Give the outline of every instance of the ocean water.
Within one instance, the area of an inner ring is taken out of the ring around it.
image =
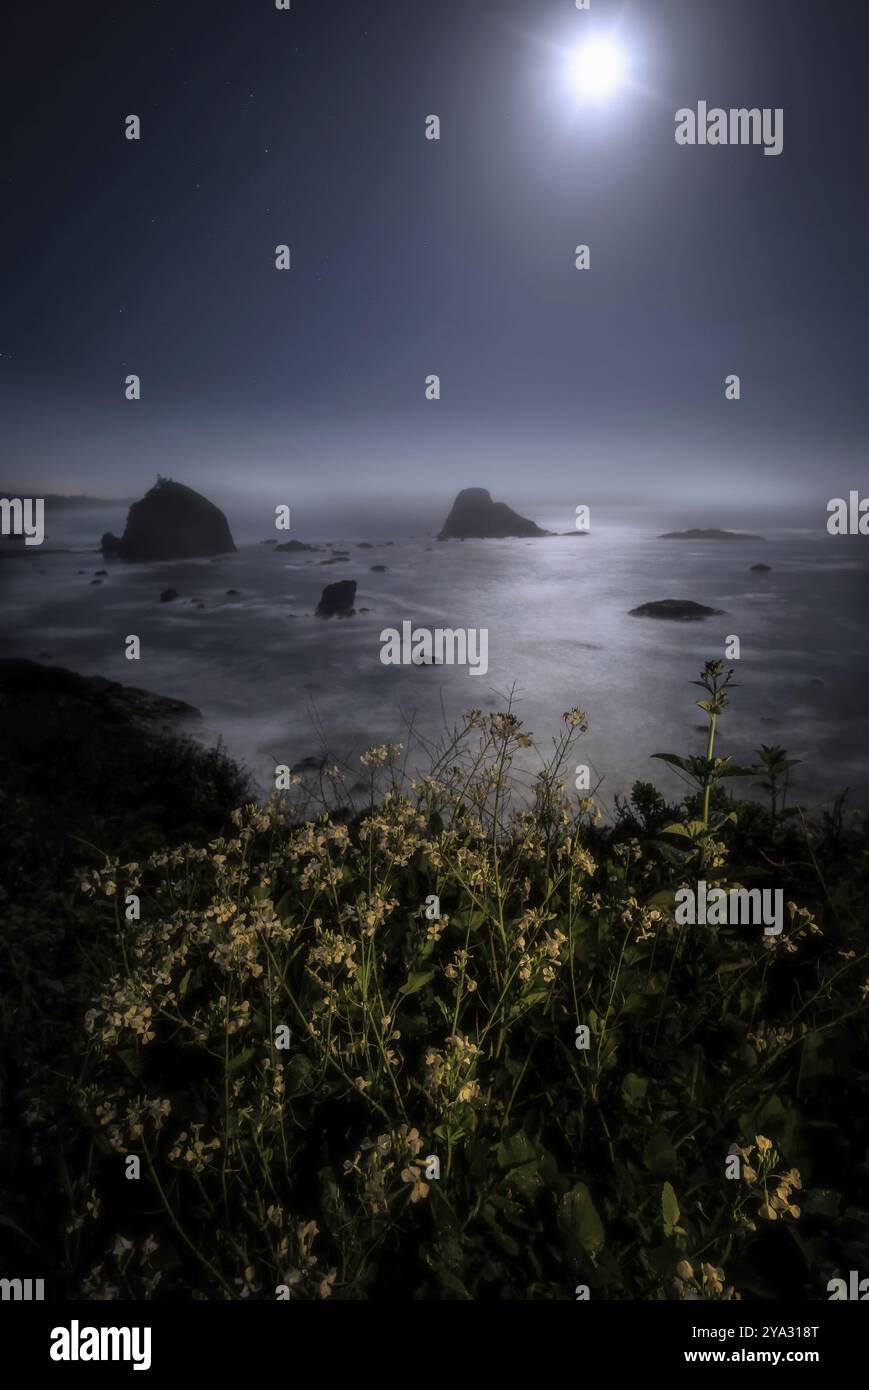
[[[588,536],[439,543],[426,529],[429,517],[344,523],[342,535],[312,517],[292,536],[349,551],[348,561],[323,565],[329,554],[275,554],[261,522],[231,518],[239,552],[219,559],[153,564],[106,562],[94,547],[104,529],[122,530],[126,508],[56,513],[43,549],[0,562],[0,622],[4,655],[42,660],[189,701],[203,712],[202,739],[222,741],[266,789],[277,765],[326,756],[360,777],[359,755],[374,742],[400,741],[422,762],[420,740],[436,741],[464,710],[512,707],[545,755],[565,709],[579,704],[590,719],[576,759],[589,764],[605,808],[637,778],[653,780],[669,794],[680,788],[676,774],[650,759],[653,753],[702,751],[700,692],[690,684],[706,660],[724,655],[725,637],[739,635],[738,687],[721,724],[720,751],[747,762],[761,742],[783,744],[802,764],[793,771],[793,796],[816,808],[849,786],[854,804],[869,805],[869,546],[863,538],[830,538],[823,529],[764,529],[764,541],[666,541],[657,534],[678,524],[661,517],[598,524]],[[450,666],[385,666],[380,659],[380,632],[409,620],[419,627],[487,628],[489,668],[485,675]],[[629,616],[631,607],[663,598],[688,598],[726,612],[699,623],[671,623]],[[324,620],[312,616],[324,585],[344,577],[358,581],[355,618]],[[123,654],[128,633],[141,638],[141,661],[129,662]],[[565,530],[565,518],[538,516],[541,525]],[[159,592],[171,586],[182,598],[161,604]],[[749,571],[759,561],[773,566],[765,575]]]

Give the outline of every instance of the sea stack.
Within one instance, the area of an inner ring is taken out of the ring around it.
[[[327,585],[323,590],[320,601],[316,610],[316,616],[328,618],[333,616],[342,617],[352,616],[355,612],[354,604],[357,585],[356,581],[344,580]]]
[[[550,534],[528,519],[521,516],[504,503],[493,501],[488,490],[483,488],[468,488],[461,491],[456,498],[438,539],[541,537]]]
[[[107,533],[102,538],[101,547],[104,555],[131,561],[155,561],[216,556],[234,552],[236,548],[224,513],[199,493],[170,479],[159,478],[144,498],[130,506],[123,538]]]

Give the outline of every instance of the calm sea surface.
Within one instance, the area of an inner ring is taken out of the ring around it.
[[[830,537],[822,530],[770,530],[763,541],[665,541],[656,537],[668,522],[596,525],[589,537],[438,543],[419,522],[343,527],[343,535],[312,522],[291,535],[349,551],[349,560],[323,565],[330,554],[276,554],[258,538],[270,534],[261,521],[232,519],[239,553],[222,559],[152,565],[106,563],[93,547],[104,529],[122,531],[125,509],[57,513],[43,551],[0,562],[0,617],[4,654],[40,659],[182,699],[203,711],[206,738],[220,738],[266,787],[276,765],[324,755],[357,770],[359,754],[374,741],[407,741],[408,725],[433,740],[465,709],[502,709],[508,699],[544,752],[559,729],[562,711],[578,703],[591,721],[578,759],[590,763],[605,806],[637,778],[653,779],[668,792],[680,785],[663,765],[648,760],[657,751],[701,751],[699,693],[690,683],[706,659],[722,656],[727,635],[740,637],[739,688],[722,723],[722,750],[746,761],[761,742],[782,744],[803,763],[795,770],[794,791],[806,805],[818,805],[849,785],[855,802],[869,805],[869,541]],[[409,620],[418,626],[488,628],[489,670],[484,676],[459,667],[387,667],[380,662],[380,630]],[[646,601],[682,597],[727,611],[702,623],[673,623],[631,617],[628,610]],[[343,578],[357,580],[357,617],[325,621],[312,616],[324,584]],[[123,639],[133,632],[141,638],[142,660],[126,661]],[[537,515],[540,524],[564,531],[570,520]],[[177,588],[181,600],[160,604],[161,590]],[[759,561],[773,567],[766,575],[749,571]],[[73,546],[67,554],[45,554],[50,546]],[[97,586],[94,571],[109,571]]]

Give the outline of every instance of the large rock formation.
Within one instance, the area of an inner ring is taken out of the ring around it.
[[[130,507],[123,537],[119,539],[110,533],[104,534],[101,544],[104,555],[135,561],[169,560],[219,555],[236,551],[226,517],[220,509],[192,489],[168,479],[158,478],[158,482],[143,498]]]
[[[439,535],[439,539],[458,538],[498,538],[544,536],[550,534],[531,521],[521,516],[504,503],[493,501],[488,490],[483,488],[469,488],[461,491],[456,498],[449,515]]]
[[[344,580],[327,585],[323,590],[319,604],[316,610],[316,616],[323,617],[348,617],[355,613],[354,603],[357,585],[356,581]]]

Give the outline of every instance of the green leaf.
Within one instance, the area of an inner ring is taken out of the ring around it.
[[[661,1200],[664,1229],[666,1236],[671,1236],[678,1225],[681,1214],[679,1204],[672,1186],[669,1182],[665,1182],[662,1189]]]
[[[594,1204],[588,1187],[583,1183],[579,1183],[561,1197],[557,1219],[559,1230],[569,1254],[575,1258],[583,1254],[590,1256],[593,1261],[605,1244],[605,1234],[603,1224]]]
[[[675,904],[676,890],[672,888],[667,888],[657,892],[646,901],[646,907],[665,907],[673,908]]]
[[[622,1084],[622,1095],[626,1104],[633,1106],[640,1105],[645,1098],[649,1084],[648,1080],[634,1073],[628,1073],[624,1078]]]
[[[467,929],[473,932],[477,931],[484,925],[487,920],[487,913],[477,908],[462,910],[454,916],[454,921],[455,925],[463,929]]]
[[[667,834],[689,838],[693,841],[697,836],[706,831],[706,827],[703,821],[697,820],[692,820],[685,823],[671,823],[670,825],[663,827],[660,833]]]
[[[419,972],[412,972],[405,983],[398,991],[398,996],[408,996],[416,993],[423,988],[434,976],[435,970]]]
[[[537,1159],[538,1155],[536,1147],[524,1131],[520,1131],[497,1144],[496,1157],[499,1167],[506,1169]]]
[[[258,1049],[255,1045],[244,1050],[230,1059],[227,1065],[226,1071],[227,1075],[231,1075],[238,1070],[246,1066],[257,1053]]]
[[[282,896],[275,906],[275,914],[284,924],[292,915],[292,909],[298,905],[299,898],[297,893],[293,891],[289,891]]]
[[[137,1078],[141,1078],[143,1070],[143,1060],[138,1051],[135,1047],[118,1050],[117,1055],[127,1068],[133,1077]]]
[[[690,761],[677,755],[664,753],[651,754],[652,757],[677,767],[686,772],[691,772],[691,765]]]
[[[523,996],[513,1004],[507,1017],[508,1022],[520,1017],[529,1012],[539,1004],[548,999],[551,992],[549,988],[539,990],[533,990]]]
[[[643,1152],[643,1160],[646,1167],[653,1173],[664,1178],[675,1169],[677,1162],[677,1155],[669,1136],[665,1131],[659,1130],[649,1141],[646,1145]]]
[[[507,1170],[504,1185],[510,1195],[531,1203],[544,1187],[544,1176],[542,1171],[544,1161],[539,1150],[522,1130],[500,1142],[496,1150],[496,1159],[500,1168]],[[547,1176],[550,1180],[558,1174],[549,1172]]]

